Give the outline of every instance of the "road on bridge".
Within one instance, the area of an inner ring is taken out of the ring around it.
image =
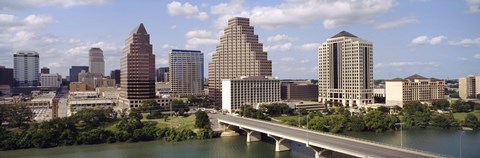
[[[316,132],[304,129],[288,126],[276,124],[270,122],[234,116],[217,114],[215,117],[221,122],[257,131],[263,133],[271,134],[277,136],[302,143],[309,143],[310,145],[327,149],[351,155],[365,157],[376,157],[399,158],[410,158],[433,157],[443,157],[443,156],[431,154],[404,148],[396,147],[359,140],[346,137],[343,137],[325,133]]]

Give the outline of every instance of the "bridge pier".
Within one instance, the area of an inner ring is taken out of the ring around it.
[[[244,130],[246,132],[247,138],[247,142],[251,142],[260,141],[261,139],[261,133],[259,132],[244,128],[240,127],[240,129]]]
[[[286,151],[290,150],[290,144],[291,144],[290,140],[286,139],[276,136],[268,134],[267,135],[267,136],[272,138],[276,141],[275,146],[276,144],[275,151]]]
[[[227,137],[230,136],[236,136],[240,135],[235,131],[235,127],[237,126],[234,126],[226,124],[219,123],[219,128],[223,130],[221,134],[222,137],[227,136]]]
[[[312,149],[313,151],[314,149],[315,154],[315,158],[321,158],[332,157],[332,152],[333,151],[322,148],[313,146],[311,146],[308,144],[306,144],[307,147]]]

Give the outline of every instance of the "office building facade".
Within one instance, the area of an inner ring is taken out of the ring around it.
[[[37,52],[33,51],[20,51],[14,54],[14,75],[15,81],[17,86],[37,86],[39,83],[39,55]]]
[[[318,48],[318,76],[319,74],[318,89],[319,92],[318,101],[326,104],[339,104],[351,106],[361,106],[373,103],[373,44],[345,31],[343,31],[328,39]]]
[[[46,67],[42,67],[41,70],[41,74],[50,74],[50,69]]]
[[[88,66],[72,66],[69,70],[69,76],[70,82],[77,82],[79,81],[78,76],[78,75],[83,69],[86,72],[90,71]]]
[[[172,93],[179,95],[201,95],[205,92],[203,90],[204,62],[204,57],[202,51],[194,50],[183,50],[173,49],[169,56],[170,79],[171,85],[171,89]]]
[[[103,77],[105,74],[105,70],[104,57],[102,49],[98,48],[91,48],[89,51],[89,72],[93,73],[97,73],[102,75]]]
[[[0,66],[0,85],[8,85],[10,88],[14,86],[14,70],[11,68],[7,68],[3,66]]]
[[[115,80],[115,84],[119,85],[120,83],[120,70],[118,69],[114,70],[112,70],[110,74],[110,79],[114,79]]]
[[[303,100],[307,101],[316,100],[318,97],[318,86],[308,81],[282,81],[281,84],[281,99],[284,100]]]
[[[248,18],[236,17],[228,20],[228,25],[224,30],[224,35],[221,36],[220,41],[216,48],[216,52],[213,54],[212,59],[208,66],[208,80],[209,98],[217,102],[218,103],[222,101],[222,80],[239,78],[242,76],[272,76],[272,62],[268,58],[267,52],[263,51],[263,44],[259,43],[258,36],[254,34],[254,27],[250,25]]]
[[[156,72],[156,76],[157,80],[155,81],[160,82],[169,82],[169,75],[170,77],[169,72],[170,71],[169,67],[161,67],[157,69]]]
[[[459,78],[459,95],[461,99],[473,99],[475,98],[480,99],[476,96],[480,94],[480,76],[476,76],[473,74],[471,74],[466,77],[462,78]]]
[[[244,76],[236,79],[228,79],[222,80],[222,110],[225,110],[229,112],[241,111],[243,107],[247,105],[256,108],[263,103],[272,103],[281,101],[280,88],[280,80],[272,77],[266,76],[252,76],[248,77]]]
[[[409,77],[403,79],[399,78],[392,79],[385,82],[385,86],[386,104],[389,105],[397,105],[401,107],[408,102],[416,101],[423,102],[427,102],[431,103],[432,101],[440,99],[444,99],[444,93],[445,83],[443,80],[439,80],[434,78],[427,78],[416,74]]]
[[[125,45],[122,56],[120,60],[120,78],[121,82],[120,87],[120,94],[119,103],[122,108],[132,108],[139,107],[144,100],[155,99],[155,56],[152,51],[152,46],[150,43],[150,37],[143,24],[141,24],[133,30],[125,41]]]
[[[40,74],[40,86],[43,87],[54,87],[58,88],[60,87],[62,83],[62,79],[61,75],[57,74]]]

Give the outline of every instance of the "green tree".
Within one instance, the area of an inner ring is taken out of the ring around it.
[[[436,127],[445,128],[443,129],[448,129],[453,126],[456,126],[457,124],[456,120],[454,119],[453,114],[433,114],[431,118],[431,125]]]
[[[480,127],[480,123],[477,117],[473,114],[469,113],[465,118],[464,123],[463,125],[467,127],[473,128],[474,129],[479,129]]]
[[[388,107],[382,106],[380,106],[376,109],[379,111],[383,113],[389,113],[390,109]]]
[[[363,120],[362,116],[358,116],[354,115],[349,118],[350,119],[348,127],[349,127],[349,130],[357,132],[365,130],[366,125],[365,124],[364,120]]]
[[[210,128],[210,122],[208,114],[206,112],[202,111],[201,112],[200,110],[195,113],[195,127],[200,128],[206,128],[206,129]]]
[[[380,111],[372,110],[373,111],[369,111],[363,118],[367,129],[373,131],[377,132],[382,132],[386,130],[387,130],[387,128],[385,122],[384,123],[386,115]]]
[[[323,117],[318,116],[314,116],[313,119],[309,120],[308,123],[309,129],[317,130],[322,131],[328,132],[329,130],[327,126],[328,124],[327,125],[327,120]]]
[[[142,128],[143,127],[143,123],[137,118],[130,117],[128,118],[122,118],[116,126],[116,127],[122,131],[127,131],[125,132],[131,133],[136,129]]]
[[[174,112],[175,112],[179,115],[184,115],[184,113],[189,111],[190,110],[187,104],[185,103],[181,100],[176,100],[176,99],[170,102],[170,103]]]
[[[34,116],[32,111],[23,104],[18,104],[16,105],[10,106],[6,106],[0,110],[2,110],[1,114],[3,118],[2,121],[7,122],[10,127],[17,127],[24,128],[28,127],[28,124],[32,121],[33,117]]]
[[[450,104],[448,100],[444,99],[440,99],[438,100],[434,100],[432,103],[432,107],[435,109],[440,109],[442,110],[450,106]]]

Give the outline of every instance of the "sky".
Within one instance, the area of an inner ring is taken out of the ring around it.
[[[317,48],[328,38],[343,30],[373,43],[374,48],[374,79],[390,79],[398,77],[405,77],[415,74],[444,79],[454,79],[474,73],[480,76],[480,0],[282,0],[272,0],[252,1],[242,0],[220,1],[213,0],[199,1],[135,0],[0,0],[0,65],[13,68],[13,54],[18,51],[29,50],[37,51],[40,55],[40,67],[49,67],[51,73],[58,73],[63,76],[68,75],[68,70],[71,66],[88,65],[88,50],[92,47],[99,47],[104,50],[106,75],[113,69],[119,69],[121,55],[125,40],[132,29],[143,23],[149,33],[156,57],[156,68],[168,66],[168,55],[171,49],[190,49],[203,51],[205,57],[205,72],[225,27],[229,18],[240,16],[250,18],[250,22],[273,63],[273,75],[283,79],[317,79],[318,73]]]

